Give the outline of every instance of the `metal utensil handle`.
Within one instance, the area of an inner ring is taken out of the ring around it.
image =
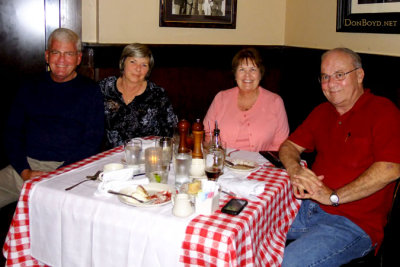
[[[237,197],[235,196],[237,195],[232,192],[230,192],[223,190],[221,190],[221,192],[233,197]]]
[[[66,191],[70,190],[79,185],[83,183],[84,182],[89,181],[91,181],[87,179],[82,181],[81,181],[78,183],[67,188],[65,188],[65,192]]]
[[[141,203],[145,203],[145,201],[138,199],[135,197],[134,196],[122,193],[111,190],[108,190],[108,193],[115,194],[115,195],[119,195],[132,198]]]

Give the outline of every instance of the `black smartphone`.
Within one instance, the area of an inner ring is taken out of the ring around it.
[[[275,151],[259,151],[259,153],[276,167],[278,168],[282,168],[283,169],[284,167],[282,163],[279,158],[279,152]]]
[[[232,215],[238,215],[248,203],[247,201],[248,200],[232,198],[221,210],[221,212],[226,213]]]

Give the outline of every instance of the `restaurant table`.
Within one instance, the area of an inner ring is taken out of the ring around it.
[[[246,178],[265,182],[264,192],[258,196],[258,200],[248,200],[248,204],[239,215],[234,216],[223,213],[219,210],[208,216],[194,214],[186,218],[179,218],[172,215],[172,204],[148,208],[133,207],[120,202],[116,196],[106,197],[96,195],[98,181],[88,181],[68,192],[63,189],[100,169],[106,163],[120,161],[123,155],[123,147],[117,147],[35,179],[25,182],[2,252],[6,258],[6,266],[187,266],[281,266],[287,232],[298,211],[301,202],[294,197],[287,173],[283,169],[273,168],[268,161],[262,164],[260,168],[249,174]],[[222,193],[219,204],[220,208],[232,197]]]

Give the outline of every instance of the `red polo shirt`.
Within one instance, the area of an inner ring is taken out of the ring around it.
[[[325,175],[323,182],[332,189],[339,189],[355,179],[375,162],[382,161],[400,163],[400,112],[390,100],[371,94],[367,89],[350,111],[342,115],[337,112],[333,105],[328,102],[322,104],[315,108],[307,118],[288,139],[310,151],[317,150],[317,155],[312,170],[318,175]],[[387,221],[387,215],[391,208],[394,186],[393,182],[381,190],[366,198],[346,204],[342,204],[337,207],[320,205],[322,209],[331,214],[345,216],[362,228],[370,237],[373,244],[381,245],[383,237],[383,229]]]

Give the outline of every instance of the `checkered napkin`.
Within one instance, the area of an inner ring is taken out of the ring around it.
[[[266,163],[263,167],[251,174],[248,178],[266,183],[265,190],[259,197],[260,201],[250,201],[243,211],[238,216],[233,216],[222,213],[219,210],[211,216],[198,216],[191,221],[186,230],[186,235],[182,246],[183,252],[179,260],[186,266],[280,266],[285,245],[286,234],[300,206],[300,202],[294,198],[287,173],[282,170],[269,168]],[[225,195],[220,202],[220,209],[230,198]]]

